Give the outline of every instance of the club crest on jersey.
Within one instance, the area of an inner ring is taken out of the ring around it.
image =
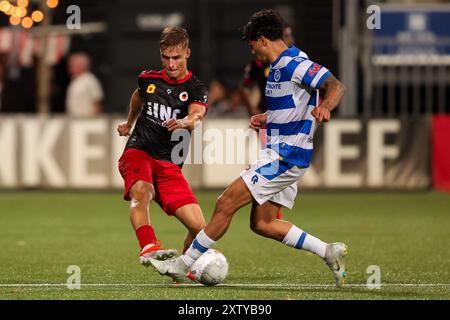
[[[182,102],[186,102],[188,99],[188,93],[185,91],[184,91],[180,93],[179,98]]]
[[[277,69],[274,74],[274,79],[277,83],[279,81],[281,77],[281,73],[280,69]]]
[[[156,88],[157,87],[153,84],[149,84],[151,85],[148,85],[146,92],[150,94],[153,94]]]

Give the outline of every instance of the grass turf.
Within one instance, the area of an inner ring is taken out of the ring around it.
[[[242,208],[235,216],[229,230],[216,246],[227,258],[230,266],[228,277],[224,285],[210,288],[199,286],[172,285],[170,280],[138,264],[138,245],[127,215],[128,203],[122,201],[120,193],[6,192],[0,194],[0,299],[450,299],[450,258],[447,251],[450,246],[450,195],[435,193],[300,193],[293,211],[284,210],[284,218],[325,241],[343,241],[349,245],[347,289],[334,289],[331,273],[319,258],[302,251],[298,251],[252,233],[249,228],[249,207]],[[152,205],[152,223],[165,246],[181,249],[186,230],[176,219],[167,217],[156,205]],[[382,286],[381,290],[369,290],[365,285],[368,277],[367,268],[371,265],[380,266]],[[197,192],[198,199],[208,222],[218,192]],[[64,285],[70,275],[66,272],[69,265],[78,265],[81,270],[81,290],[70,290]]]

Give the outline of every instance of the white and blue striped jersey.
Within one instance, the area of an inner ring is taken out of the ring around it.
[[[280,156],[280,160],[305,168],[309,167],[313,151],[313,131],[315,120],[311,113],[317,103],[318,95],[318,90],[323,82],[331,73],[324,67],[311,61],[305,53],[293,46],[286,50],[271,64],[266,87],[267,115],[267,147],[277,152]]]

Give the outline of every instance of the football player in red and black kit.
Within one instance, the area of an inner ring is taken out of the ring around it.
[[[184,245],[184,251],[188,248],[198,232],[205,227],[205,221],[200,207],[193,193],[181,171],[181,167],[186,156],[179,153],[180,148],[174,147],[181,143],[187,143],[177,138],[172,141],[172,133],[179,129],[191,131],[202,121],[206,113],[208,96],[206,87],[187,68],[187,60],[190,54],[188,31],[180,27],[167,27],[161,32],[160,49],[163,70],[145,70],[138,76],[138,88],[132,93],[127,121],[120,124],[117,129],[121,137],[130,135],[123,154],[119,160],[119,170],[125,182],[124,199],[130,201],[130,219],[141,247],[140,256],[140,263],[147,266],[149,257],[163,260],[172,257],[177,253],[175,249],[163,249],[150,222],[149,207],[152,200],[156,201],[166,214],[176,217],[188,230]],[[132,127],[137,119],[135,127],[131,134]]]
[[[264,99],[265,95],[265,90],[270,67],[270,65],[259,60],[256,59],[246,65],[240,89],[242,99],[247,107],[250,117],[257,114],[261,114],[267,111],[266,100]],[[283,27],[283,42],[289,47],[294,44],[294,39],[292,33],[292,28],[287,23]],[[266,129],[262,129],[259,133],[261,148],[264,149],[267,141]],[[281,207],[279,211],[276,215],[277,220],[282,218],[282,211]],[[255,86],[258,91],[251,91]],[[256,98],[252,95],[256,93]]]

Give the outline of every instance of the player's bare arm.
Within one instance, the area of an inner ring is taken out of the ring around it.
[[[250,128],[257,130],[259,129],[266,124],[267,118],[267,111],[266,113],[258,114],[251,117],[250,122]]]
[[[117,130],[120,136],[129,136],[133,125],[139,115],[141,109],[143,104],[143,101],[138,91],[138,89],[136,89],[133,93],[130,100],[130,110],[128,116],[127,121],[122,123],[118,125]]]
[[[206,113],[206,109],[204,105],[197,104],[192,102],[189,107],[189,114],[185,118],[181,119],[170,119],[165,122],[165,125],[169,132],[172,132],[177,129],[186,129],[190,131],[194,130],[203,120]]]
[[[311,113],[315,118],[320,125],[323,121],[328,122],[331,117],[331,111],[337,107],[341,100],[344,94],[346,89],[344,85],[331,74],[322,84],[320,88],[321,93],[324,92],[323,95],[324,98],[320,105],[313,109]]]

